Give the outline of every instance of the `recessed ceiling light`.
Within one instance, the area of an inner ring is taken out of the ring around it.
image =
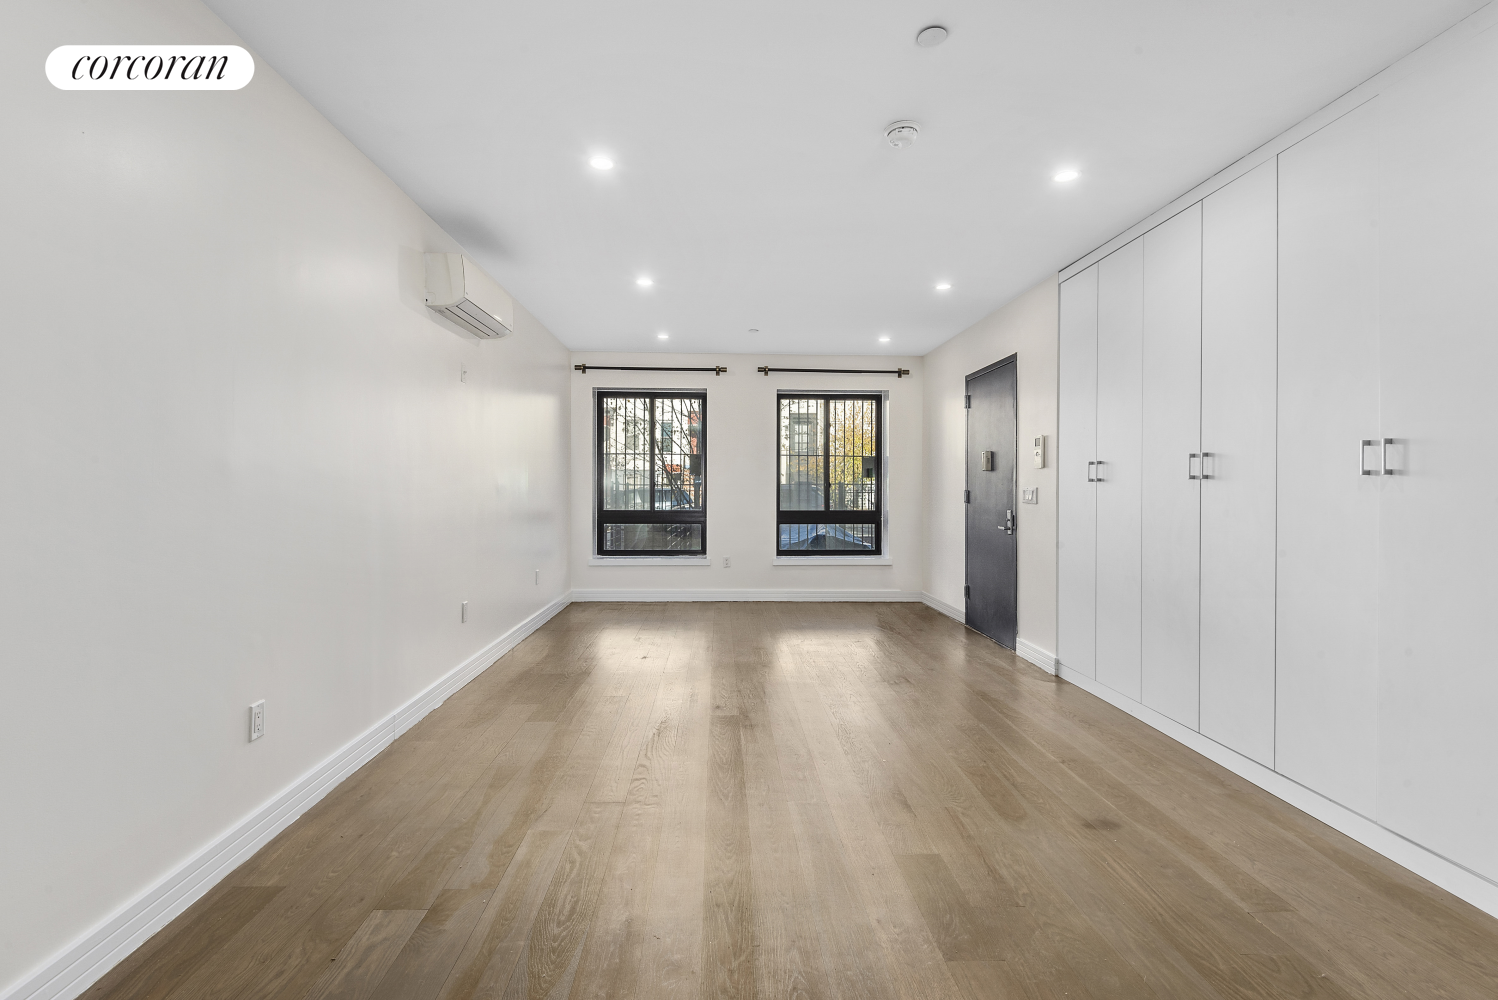
[[[938,291],[946,291],[951,289],[951,284],[947,282],[941,282],[935,285],[935,289]]]
[[[591,157],[589,161],[589,165],[596,170],[605,171],[613,169],[615,164],[612,158],[606,155],[599,154]]]
[[[883,335],[878,338],[879,342],[883,343],[884,342],[889,342],[891,338],[887,335]]]
[[[922,29],[916,37],[917,46],[928,48],[940,45],[948,36],[948,30],[941,26],[933,25]]]
[[[1079,171],[1073,168],[1063,168],[1053,175],[1053,180],[1059,183],[1064,183],[1076,180],[1080,176]]]
[[[652,278],[647,276],[641,276],[636,279],[636,285],[643,288],[652,286],[654,282]]]
[[[665,333],[666,332],[662,332],[657,334],[658,339],[664,340],[669,338],[669,334]]]

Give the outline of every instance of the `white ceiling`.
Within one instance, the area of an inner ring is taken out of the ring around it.
[[[445,0],[207,0],[208,4],[572,349],[922,354],[1479,8],[1486,0],[941,0],[928,5],[872,0],[755,3]],[[883,126],[903,117],[921,122],[921,140],[902,152],[884,143]],[[951,29],[945,45],[918,49],[916,31],[934,22]],[[613,154],[617,169],[602,175],[585,162],[597,150]],[[1082,179],[1063,187],[1049,177],[1059,165],[1077,165]],[[657,281],[648,292],[635,287],[641,273]]]

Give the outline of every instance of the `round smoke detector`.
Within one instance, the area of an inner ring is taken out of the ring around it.
[[[932,25],[921,30],[916,37],[917,46],[928,48],[935,47],[945,41],[948,35],[947,29],[938,25]]]
[[[919,135],[919,126],[917,122],[906,120],[900,120],[887,125],[885,134],[887,140],[891,146],[897,149],[904,149],[913,145]]]

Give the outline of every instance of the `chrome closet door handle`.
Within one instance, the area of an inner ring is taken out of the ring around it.
[[[1202,477],[1193,471],[1194,463],[1198,462],[1201,457],[1199,453],[1189,453],[1188,458],[1188,480],[1198,480]]]
[[[1360,474],[1364,476],[1372,476],[1381,474],[1379,470],[1375,469],[1369,469],[1366,464],[1367,449],[1371,447],[1376,447],[1380,445],[1380,441],[1376,439],[1361,439],[1359,449],[1359,466]]]
[[[1395,439],[1386,437],[1381,441],[1381,459],[1382,475],[1387,476],[1395,475],[1396,471],[1390,467],[1388,455],[1388,449],[1390,445],[1396,444]]]
[[[1200,453],[1200,469],[1198,479],[1205,481],[1213,478],[1213,476],[1207,472],[1209,459],[1215,459],[1215,453],[1203,452]]]
[[[1098,464],[1094,461],[1089,461],[1087,464],[1087,483],[1093,483],[1097,481],[1094,477],[1094,467]]]
[[[1095,474],[1096,478],[1092,482],[1098,483],[1102,483],[1105,481],[1102,475],[1102,469],[1105,463],[1101,459],[1094,462],[1096,469]]]

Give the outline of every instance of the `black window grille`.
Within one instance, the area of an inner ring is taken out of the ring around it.
[[[596,392],[596,552],[601,556],[664,556],[703,555],[706,551],[706,396],[702,393],[613,390]]]
[[[853,555],[882,555],[883,469],[881,395],[813,394],[779,394],[778,399],[778,434],[777,555],[784,556]]]

